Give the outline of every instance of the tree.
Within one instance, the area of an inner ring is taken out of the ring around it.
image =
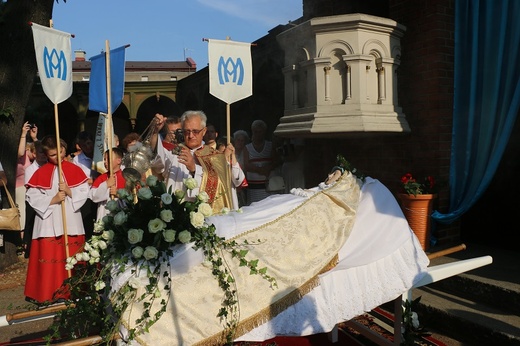
[[[26,108],[37,72],[37,68],[31,27],[28,23],[32,22],[49,27],[55,0],[0,0],[0,134],[0,158],[8,179],[8,184],[13,197],[16,173],[17,151],[22,126],[24,122]],[[17,261],[15,241],[20,236],[12,232],[4,232],[4,241],[5,246],[0,253],[0,270]]]

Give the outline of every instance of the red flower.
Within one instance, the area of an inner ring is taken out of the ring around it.
[[[418,194],[429,194],[436,193],[437,186],[435,180],[432,176],[426,176],[420,183],[413,177],[411,173],[407,173],[401,177],[402,188],[404,193],[411,194],[415,196]]]

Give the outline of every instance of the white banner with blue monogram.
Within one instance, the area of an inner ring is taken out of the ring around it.
[[[229,104],[243,99],[252,95],[252,76],[251,43],[238,42],[229,40],[216,40],[210,39],[208,47],[209,75],[210,85],[210,94]]]
[[[71,34],[60,31],[47,27],[32,23],[32,29],[38,70],[43,90],[47,97],[55,104],[61,103],[69,98],[72,93],[72,65],[71,44],[70,40]]]

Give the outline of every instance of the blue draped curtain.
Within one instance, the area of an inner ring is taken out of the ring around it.
[[[448,224],[462,216],[482,195],[489,185],[497,169],[507,144],[520,107],[520,19],[520,0],[455,0],[455,35],[454,100],[452,142],[450,176],[450,210],[445,214],[435,211],[431,217],[438,222]]]

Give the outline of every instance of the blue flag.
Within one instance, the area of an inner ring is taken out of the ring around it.
[[[91,69],[89,85],[89,109],[93,111],[108,113],[107,88],[106,55],[102,53],[91,58]],[[110,67],[111,109],[113,113],[122,101],[124,93],[125,59],[125,45],[110,51]]]

